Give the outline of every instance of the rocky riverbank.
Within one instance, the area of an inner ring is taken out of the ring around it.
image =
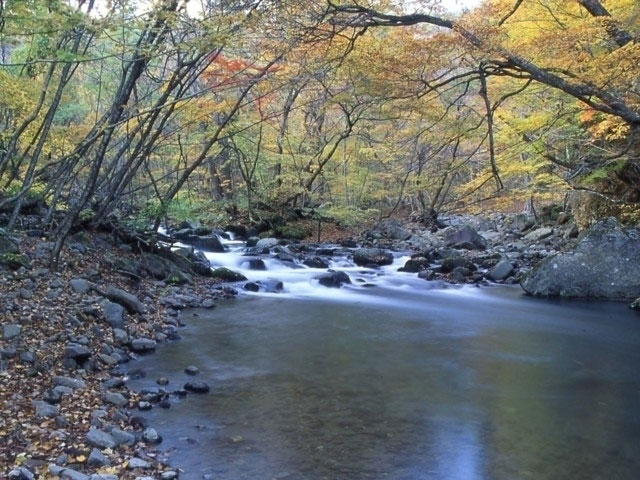
[[[160,385],[157,390],[138,393],[127,390],[127,376],[136,375],[134,360],[140,355],[153,352],[158,344],[179,338],[179,311],[184,308],[214,308],[214,300],[231,294],[218,280],[197,274],[201,269],[198,256],[190,251],[174,253],[162,249],[153,253],[135,253],[135,246],[107,234],[78,234],[70,242],[59,273],[51,273],[46,267],[51,243],[26,234],[0,237],[0,258],[4,268],[0,273],[0,314],[2,321],[0,336],[0,477],[9,479],[60,478],[75,480],[129,478],[176,478],[179,472],[173,471],[156,450],[163,436],[135,412],[153,402],[169,407],[166,397],[188,395],[183,385]]]

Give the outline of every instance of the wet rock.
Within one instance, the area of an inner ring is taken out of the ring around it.
[[[460,248],[470,250],[482,250],[486,249],[487,245],[485,238],[480,235],[474,228],[468,225],[465,225],[461,227],[449,227],[444,232],[444,239],[445,245],[456,248]]]
[[[110,461],[98,448],[93,448],[87,460],[87,465],[91,467],[101,467],[110,465]]]
[[[457,283],[465,283],[467,278],[471,276],[473,272],[469,269],[464,267],[456,267],[450,274],[450,279]]]
[[[261,259],[251,259],[247,262],[248,264],[248,268],[251,270],[255,270],[262,271],[267,270],[267,268],[263,260]]]
[[[91,429],[87,434],[86,438],[87,442],[90,446],[102,449],[109,448],[114,448],[117,444],[113,437],[108,433],[101,430],[95,429]]]
[[[324,269],[328,268],[329,266],[328,262],[321,258],[317,257],[311,257],[311,258],[304,259],[303,264],[311,268],[315,268]]]
[[[393,255],[389,252],[379,249],[361,249],[354,252],[354,263],[359,266],[370,267],[389,265],[393,263]]]
[[[243,285],[243,289],[249,291],[254,292],[258,292],[260,291],[260,287],[258,283],[254,282],[247,282],[247,283]]]
[[[130,344],[130,349],[137,353],[143,353],[150,352],[155,350],[157,345],[155,341],[151,339],[143,337],[139,337],[132,340]]]
[[[86,279],[80,278],[72,278],[69,283],[72,290],[76,293],[81,294],[85,294],[89,291],[90,287],[89,283]]]
[[[184,389],[189,392],[198,393],[207,393],[211,390],[210,389],[209,385],[204,382],[197,381],[195,382],[188,382],[184,384]]]
[[[169,384],[169,380],[165,377],[161,377],[155,382],[159,385],[164,386]]]
[[[191,365],[187,367],[184,370],[186,374],[194,376],[198,374],[199,374],[199,369],[195,366]]]
[[[510,276],[514,273],[514,268],[510,261],[502,260],[495,265],[490,271],[488,275],[490,279],[496,281],[500,281],[504,280]]]
[[[335,272],[330,272],[321,276],[317,277],[318,283],[325,287],[334,288],[338,288],[344,284],[351,284],[351,280],[348,274],[344,272],[340,271],[333,271]]]
[[[418,273],[418,277],[422,279],[427,280],[429,281],[434,279],[435,277],[435,272],[432,270],[423,270]]]
[[[160,479],[163,480],[174,480],[178,478],[178,473],[175,471],[170,470],[168,471],[162,472],[160,475]]]
[[[248,280],[245,276],[237,272],[235,272],[229,269],[224,267],[220,267],[213,270],[212,275],[214,278],[218,278],[225,281],[230,282],[234,282]]]
[[[420,257],[415,257],[408,260],[403,267],[397,270],[403,272],[416,273],[426,269],[430,266],[430,262],[427,258],[418,256]]]
[[[142,411],[147,411],[152,409],[152,405],[150,402],[146,401],[139,401],[137,405],[138,409]]]
[[[17,337],[21,334],[22,330],[22,326],[17,324],[7,324],[3,326],[3,333],[2,335],[4,340],[9,340],[13,339]]]
[[[143,431],[142,437],[145,442],[153,444],[157,444],[162,442],[162,436],[153,428],[148,428]]]
[[[523,277],[521,284],[522,288],[531,295],[615,299],[632,299],[640,296],[640,229],[623,229],[613,217],[596,223],[572,251],[552,256],[541,261],[533,270]]]
[[[113,302],[121,305],[130,313],[134,314],[139,313],[137,314],[145,313],[146,309],[140,300],[136,296],[125,291],[114,287],[109,287],[105,293],[107,298]]]
[[[195,247],[207,251],[221,253],[225,251],[224,246],[219,238],[215,234],[210,236],[202,237],[197,238],[192,242]]]

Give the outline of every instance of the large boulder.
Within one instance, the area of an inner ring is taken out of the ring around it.
[[[210,235],[212,236],[200,237],[196,239],[192,242],[195,247],[206,251],[215,252],[221,253],[225,251],[224,246],[220,240],[217,235]]]
[[[521,286],[529,295],[617,299],[632,299],[640,296],[640,231],[636,229],[623,229],[613,217],[597,222],[586,234],[573,251],[549,257],[541,262],[521,280]]]
[[[387,251],[379,249],[361,249],[354,252],[353,260],[355,264],[359,266],[370,267],[389,265],[393,263],[393,255]]]
[[[482,250],[486,249],[487,245],[485,238],[480,235],[474,228],[468,225],[465,225],[460,227],[449,227],[444,232],[444,240],[446,245],[456,248],[461,248],[469,250]]]

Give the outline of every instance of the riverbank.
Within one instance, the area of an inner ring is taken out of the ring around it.
[[[102,474],[101,478],[134,478],[144,474],[167,480],[177,476],[155,451],[160,439],[152,427],[140,421],[134,408],[145,401],[145,395],[128,390],[120,367],[144,354],[152,352],[158,344],[179,338],[179,310],[189,307],[213,308],[214,300],[231,294],[219,281],[178,270],[163,272],[170,265],[155,255],[134,253],[133,247],[109,235],[83,232],[74,237],[64,255],[59,273],[51,273],[46,267],[51,243],[22,233],[10,241],[19,250],[12,254],[16,260],[25,263],[0,272],[0,288],[2,327],[0,334],[0,404],[2,408],[0,423],[0,472],[14,479],[54,476],[82,480],[93,474]],[[125,269],[135,264],[152,271],[141,276]],[[4,247],[8,248],[9,239],[4,238]]]

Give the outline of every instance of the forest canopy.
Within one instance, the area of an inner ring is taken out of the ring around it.
[[[556,202],[570,202],[584,223],[607,212],[637,220],[640,191],[639,131],[640,127],[640,4],[634,0],[485,0],[469,11],[453,13],[436,1],[417,1],[408,6],[388,0],[209,0],[197,1],[0,0],[0,212],[7,214],[7,230],[15,227],[21,212],[37,208],[57,240],[52,259],[54,266],[67,236],[79,223],[96,225],[114,218],[157,229],[166,221],[194,217],[220,222],[230,216],[256,220],[269,212],[309,211],[347,223],[402,213],[428,223],[442,213],[478,209],[513,211]]]

